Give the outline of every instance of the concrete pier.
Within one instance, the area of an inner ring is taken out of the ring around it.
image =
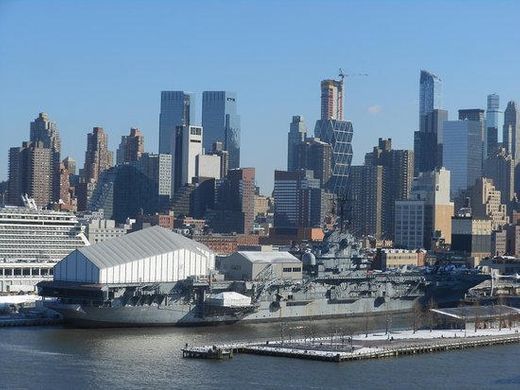
[[[229,344],[210,347],[199,347],[183,349],[183,357],[215,358],[214,357],[196,356],[201,351],[222,350],[238,353],[262,355],[334,362],[384,358],[454,350],[458,350],[502,344],[520,343],[520,328],[500,329],[481,330],[481,334],[462,331],[444,330],[414,332],[410,331],[395,332],[388,334],[357,335],[352,337],[336,336],[290,340],[274,340],[257,342]]]

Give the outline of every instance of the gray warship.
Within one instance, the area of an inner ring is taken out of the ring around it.
[[[376,271],[370,269],[370,259],[362,252],[360,242],[347,231],[336,230],[328,233],[320,247],[313,252],[309,251],[302,256],[304,275],[301,281],[284,280],[273,276],[268,267],[253,281],[220,280],[213,275],[206,277],[192,277],[173,283],[158,283],[110,286],[99,284],[69,283],[57,281],[41,282],[38,286],[39,294],[45,298],[55,298],[46,306],[62,314],[66,324],[81,327],[179,326],[195,326],[238,323],[236,322],[272,322],[361,316],[408,312],[424,300],[427,282],[423,274],[417,271]]]

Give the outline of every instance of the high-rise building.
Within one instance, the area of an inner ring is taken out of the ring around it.
[[[487,149],[487,131],[485,115],[485,110],[481,109],[459,109],[458,112],[458,120],[466,120],[475,121],[480,123],[481,130],[480,135],[481,133],[482,154],[484,159],[488,156]]]
[[[442,240],[449,245],[451,241],[451,219],[454,214],[454,204],[450,200],[450,172],[442,168],[434,171],[422,173],[414,179],[409,199],[404,201],[396,201],[395,234],[394,245],[410,249],[415,249],[419,248],[432,249],[433,243]]]
[[[331,145],[316,138],[309,138],[302,142],[298,145],[296,167],[297,165],[298,170],[313,170],[314,178],[319,179],[322,187],[325,188],[329,188],[328,184],[332,173],[332,152],[333,150]]]
[[[88,202],[88,210],[92,212],[103,208],[105,218],[109,219],[113,219],[118,223],[124,223],[127,218],[134,218],[141,213],[148,214],[152,214],[160,211],[160,199],[157,188],[159,184],[145,174],[136,167],[130,164],[123,164],[108,169],[101,172],[96,185]]]
[[[195,177],[221,179],[221,159],[219,155],[213,154],[198,154],[195,158]]]
[[[353,200],[352,215],[352,224],[357,235],[372,235],[379,239],[392,239],[394,234],[395,202],[399,200],[405,200],[409,198],[413,177],[414,160],[412,150],[392,150],[391,139],[380,139],[371,153],[367,153],[365,157],[365,167],[351,170],[353,175],[349,185],[349,191],[348,198]]]
[[[490,219],[492,230],[501,230],[509,221],[507,214],[507,206],[501,203],[501,193],[494,187],[492,179],[481,177],[476,180],[474,185],[468,190],[468,196],[470,199],[471,213],[472,217],[479,219]]]
[[[304,122],[303,117],[299,116],[293,116],[290,125],[290,129],[288,134],[288,138],[287,171],[296,171],[299,169],[298,164],[298,149],[301,143],[303,143],[306,137],[307,129]]]
[[[419,131],[426,131],[426,116],[434,110],[437,109],[442,109],[442,83],[441,79],[432,73],[421,69],[420,76],[419,110]]]
[[[161,91],[161,108],[159,122],[159,154],[174,154],[175,146],[174,144],[177,126],[188,126],[195,123],[195,98],[194,94],[187,93],[183,91]]]
[[[153,185],[159,198],[159,208],[162,210],[166,210],[172,197],[172,184],[171,186],[172,176],[171,172],[172,168],[172,156],[169,154],[157,154],[143,153],[140,158],[136,161],[131,162],[135,167],[153,182]]]
[[[320,187],[320,180],[315,178],[312,171],[301,170],[296,172],[279,171],[275,171],[274,194],[274,227],[278,229],[295,228],[309,228],[321,226],[327,211],[322,209],[325,204],[322,205],[323,191]]]
[[[515,194],[515,162],[510,154],[503,148],[499,148],[484,161],[483,173],[484,177],[492,179],[494,186],[501,194],[501,204],[510,205],[514,198]]]
[[[137,128],[131,128],[128,136],[121,136],[121,142],[117,151],[116,158],[117,164],[128,163],[128,162],[137,161],[144,152],[144,137],[141,131]]]
[[[330,144],[332,148],[331,175],[327,186],[329,190],[335,194],[342,196],[346,195],[349,174],[352,158],[352,147],[353,127],[351,121],[346,121],[330,119],[331,120],[317,120],[315,130],[315,136],[324,142]]]
[[[448,120],[448,114],[447,110],[436,109],[423,116],[423,129],[414,133],[414,156],[415,154],[414,173],[416,177],[422,172],[429,172],[442,166],[442,146],[443,142],[442,129],[444,121]]]
[[[234,232],[248,234],[252,232],[254,219],[255,171],[253,168],[230,169],[227,176],[220,182],[217,189],[215,208],[207,211],[205,216],[208,224],[214,232],[225,233],[229,233]]]
[[[203,145],[205,150],[211,150],[212,146],[215,142],[223,142],[224,148],[229,154],[229,169],[235,169],[240,167],[240,118],[237,112],[237,97],[236,93],[227,91],[203,91],[202,114],[202,125],[205,131]]]
[[[203,139],[203,128],[200,126],[193,126],[177,126],[176,137],[175,143],[176,147],[175,152],[173,156],[174,160],[174,193],[180,188],[185,185],[191,183],[193,178],[196,177],[196,156],[203,153],[202,141]]]
[[[487,96],[486,124],[487,132],[487,156],[493,155],[498,148],[498,131],[499,127],[500,117],[502,113],[500,110],[500,100],[499,95],[495,94],[491,94]]]
[[[101,127],[94,127],[92,133],[87,134],[87,149],[85,155],[85,160],[83,174],[84,172],[84,178],[86,182],[92,181],[97,182],[100,173],[108,169],[112,166],[113,155],[108,149],[108,136]]]
[[[383,224],[383,166],[366,164],[361,166],[352,166],[350,176],[348,198],[351,204],[350,229],[355,236],[372,236],[378,239],[382,238]]]
[[[64,166],[68,171],[70,175],[76,175],[77,173],[76,164],[76,160],[69,156],[68,156],[62,161],[64,165]]]
[[[60,197],[60,162],[61,143],[58,129],[56,123],[49,120],[47,113],[39,113],[39,117],[30,123],[30,141],[34,144],[41,142],[44,148],[51,149],[51,170],[50,179],[52,182],[52,194],[51,201],[57,201]]]
[[[11,205],[23,205],[22,196],[27,195],[34,200],[37,206],[44,207],[53,201],[53,161],[54,149],[44,147],[42,140],[37,142],[23,142],[21,147],[11,147],[9,153],[9,178],[7,203]]]
[[[325,121],[330,120],[334,120],[343,121],[343,80],[333,80],[330,79],[321,81],[321,119]]]
[[[520,123],[519,112],[515,101],[509,101],[506,108],[504,112],[503,139],[502,143],[505,148],[507,152],[511,154],[517,164],[520,159]]]
[[[461,120],[457,121],[445,121],[443,129],[443,166],[451,172],[451,182],[450,186],[452,199],[454,199],[460,192],[465,190],[474,184],[476,179],[480,177],[482,172],[482,153],[481,122],[469,120]]]

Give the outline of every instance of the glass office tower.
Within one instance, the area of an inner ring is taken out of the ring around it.
[[[236,93],[227,91],[203,91],[202,114],[202,125],[204,129],[204,134],[203,145],[206,151],[212,150],[212,145],[216,142],[223,142],[225,151],[228,151],[229,157],[229,169],[235,169],[240,167],[240,118],[237,114],[237,97]]]
[[[174,150],[174,145],[175,131],[177,126],[187,126],[195,123],[195,98],[194,94],[186,93],[183,91],[161,91],[161,107],[159,123],[159,154],[173,154]]]

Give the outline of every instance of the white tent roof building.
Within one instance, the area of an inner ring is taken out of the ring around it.
[[[173,282],[185,279],[190,276],[204,276],[214,269],[215,263],[215,255],[208,247],[162,227],[155,226],[116,238],[101,242],[97,244],[77,249],[60,261],[54,268],[54,281],[78,282],[100,284],[119,284],[154,283]]]

